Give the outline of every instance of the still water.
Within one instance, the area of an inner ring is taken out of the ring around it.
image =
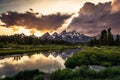
[[[21,55],[12,55],[4,56],[0,56],[0,77],[9,76],[13,75],[19,72],[19,71],[28,70],[40,69],[38,70],[46,73],[50,73],[58,69],[62,69],[65,68],[65,67],[64,63],[67,58],[71,56],[75,53],[81,49],[71,49],[69,50],[61,51],[57,52],[53,51],[54,52],[47,52],[31,53],[32,54],[28,53],[30,54],[26,53]]]

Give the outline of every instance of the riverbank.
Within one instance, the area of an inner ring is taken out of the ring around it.
[[[119,80],[120,78],[120,48],[116,46],[111,46],[91,47],[86,46],[82,47],[83,50],[79,52],[78,52],[71,57],[67,59],[67,61],[65,63],[66,68],[61,70],[62,69],[60,69],[56,71],[51,74],[47,74],[39,72],[39,70],[36,70],[22,71],[15,75],[11,77],[8,77],[1,79],[0,80],[47,80],[45,79],[50,80]],[[90,65],[96,65],[105,67],[105,68],[98,71],[94,69],[92,69],[88,67]],[[54,45],[54,47],[56,46],[57,48],[57,45]],[[50,49],[52,46],[50,47],[49,45]],[[59,44],[58,46],[60,47]]]
[[[70,49],[78,48],[78,46],[64,45],[10,45],[12,46],[8,46],[5,48],[0,48],[0,56],[8,55],[19,54],[31,52],[35,52],[46,51],[54,51],[52,50],[57,51],[63,50]]]
[[[94,65],[107,66],[105,67],[112,66],[119,66],[120,64],[120,47],[118,46],[104,46],[98,47],[94,46],[96,47],[92,47],[84,46],[82,51],[78,52],[71,57],[67,59],[67,61],[65,63],[66,67],[73,68],[77,67],[75,66],[88,65],[86,66],[90,65]]]
[[[95,47],[97,46],[91,47],[86,46],[82,47],[83,50],[78,52],[71,57],[66,60],[65,63],[66,68],[62,70],[58,70],[52,73],[51,76],[51,80],[57,80],[55,79],[60,80],[120,80],[120,47],[118,46],[103,46]],[[89,67],[91,65],[94,67]]]
[[[28,70],[22,71],[13,76],[6,77],[4,78],[0,78],[0,80],[119,80],[120,78],[120,67],[110,67],[100,71],[97,71],[93,70],[86,66],[80,66],[80,67],[73,70],[72,70],[68,68],[66,68],[62,70],[60,69],[56,71],[51,74],[47,74],[39,71],[40,70]]]

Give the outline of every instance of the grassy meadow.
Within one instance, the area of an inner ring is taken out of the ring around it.
[[[64,45],[23,45],[11,44],[7,44],[9,45],[5,45],[4,48],[0,48],[0,55],[3,56],[1,55],[6,55],[19,54],[30,52],[34,52],[45,51],[51,51],[55,50],[53,51],[64,50],[69,49],[78,48],[78,46]]]
[[[90,47],[84,46],[82,51],[79,52],[73,55],[72,57],[68,58],[66,62],[65,63],[66,67],[73,68],[77,67],[75,66],[88,65],[94,65],[107,66],[105,67],[110,66],[119,66],[120,64],[120,47],[114,46],[108,46],[94,47]]]

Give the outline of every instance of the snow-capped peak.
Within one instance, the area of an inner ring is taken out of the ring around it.
[[[62,32],[58,34],[59,33],[55,32],[51,35],[49,33],[45,33],[41,38],[42,39],[46,39],[59,40],[63,40],[69,42],[75,43],[76,42],[86,42],[90,40],[92,38],[87,36],[86,36],[80,33],[75,31],[76,30],[72,31],[68,31],[68,32],[65,30],[63,31]]]

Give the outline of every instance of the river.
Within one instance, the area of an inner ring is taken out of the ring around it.
[[[62,69],[65,68],[65,67],[64,63],[67,58],[71,56],[75,53],[81,49],[68,49],[70,50],[58,51],[49,52],[44,52],[28,53],[30,54],[26,53],[21,55],[14,55],[0,56],[0,77],[11,76],[19,72],[20,71],[27,70],[29,70],[40,69],[38,70],[46,73],[50,73],[58,69]]]

